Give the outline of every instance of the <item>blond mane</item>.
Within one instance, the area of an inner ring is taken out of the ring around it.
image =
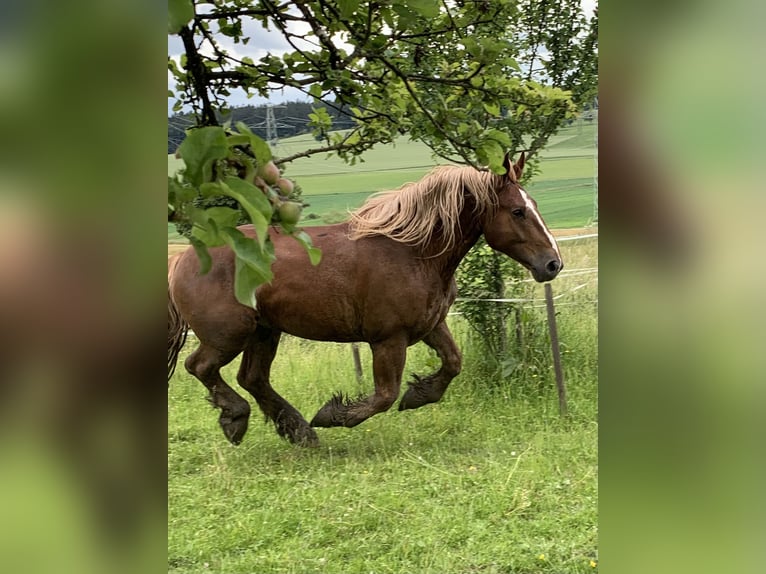
[[[437,167],[418,182],[406,184],[398,189],[372,195],[360,208],[350,214],[351,239],[380,235],[424,249],[431,242],[435,229],[441,229],[443,243],[442,253],[452,248],[457,240],[458,220],[465,203],[465,189],[475,200],[474,215],[479,217],[486,211],[496,209],[497,197],[494,191],[497,176],[489,171],[481,171],[471,167],[446,165]]]

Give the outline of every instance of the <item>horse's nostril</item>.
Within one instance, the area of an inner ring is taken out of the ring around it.
[[[549,273],[555,273],[559,271],[561,266],[560,261],[556,259],[552,260],[547,264],[546,268]]]

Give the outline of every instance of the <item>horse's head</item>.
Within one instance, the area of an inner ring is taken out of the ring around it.
[[[488,243],[492,248],[509,256],[520,263],[530,271],[536,281],[541,282],[552,280],[564,266],[557,243],[537,210],[537,204],[518,183],[525,163],[525,156],[523,152],[518,161],[514,165],[508,153],[504,162],[506,174],[497,177],[496,191],[498,200],[497,209],[488,211],[483,226],[483,232]]]

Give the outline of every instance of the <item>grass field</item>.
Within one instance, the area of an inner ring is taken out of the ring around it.
[[[168,412],[168,555],[170,572],[367,574],[371,573],[577,573],[597,571],[597,274],[577,272],[597,266],[597,242],[588,238],[560,244],[568,269],[554,283],[559,327],[570,412],[569,419],[560,419],[550,359],[514,372],[506,381],[487,374],[459,315],[449,318],[465,356],[463,372],[453,383],[442,402],[408,412],[388,411],[352,429],[318,429],[321,445],[318,449],[295,448],[278,437],[271,426],[262,424],[255,406],[248,433],[239,448],[228,445],[217,425],[217,414],[205,400],[205,389],[180,367],[170,382]],[[308,342],[285,336],[272,372],[273,385],[308,418],[338,389],[354,395],[371,390],[369,350],[362,348],[365,378],[361,386],[355,380],[350,345]],[[409,349],[405,375],[431,372],[439,362],[426,346],[419,344]],[[529,311],[544,325],[544,310],[540,302],[530,305]],[[238,361],[223,370],[224,378],[233,382]],[[192,338],[182,352],[180,362],[194,347]],[[542,298],[542,286],[535,285],[534,298]],[[537,345],[545,357],[546,342],[541,339]]]
[[[344,218],[348,210],[358,207],[370,193],[397,188],[405,183],[418,180],[440,161],[435,160],[425,145],[401,138],[394,144],[375,148],[365,153],[364,161],[350,167],[338,158],[321,154],[301,159],[286,167],[285,174],[302,186],[304,199],[309,205],[304,212],[304,225],[334,223]],[[563,128],[549,143],[548,148],[541,153],[541,172],[526,188],[538,202],[542,214],[552,228],[587,226],[593,221],[594,144],[597,125],[589,123]],[[276,155],[284,157],[318,145],[308,134],[282,140],[274,150]],[[168,174],[174,173],[183,163],[171,155],[168,159]]]

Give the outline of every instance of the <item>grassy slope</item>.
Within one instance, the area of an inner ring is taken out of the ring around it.
[[[310,205],[304,212],[318,217],[304,220],[306,225],[334,222],[342,218],[348,210],[359,206],[370,193],[396,188],[407,182],[419,180],[436,162],[426,146],[401,138],[393,145],[378,147],[366,153],[363,161],[351,167],[335,157],[328,157],[324,154],[304,158],[287,167],[285,173],[301,185],[305,200]],[[543,215],[552,228],[579,227],[589,224],[593,211],[593,177],[595,166],[593,159],[595,126],[591,124],[563,128],[552,140],[542,156],[541,172],[527,188],[537,200]],[[275,152],[284,157],[301,151],[318,144],[309,136],[303,135],[281,141]],[[173,173],[182,163],[170,155],[168,161],[168,173]]]

